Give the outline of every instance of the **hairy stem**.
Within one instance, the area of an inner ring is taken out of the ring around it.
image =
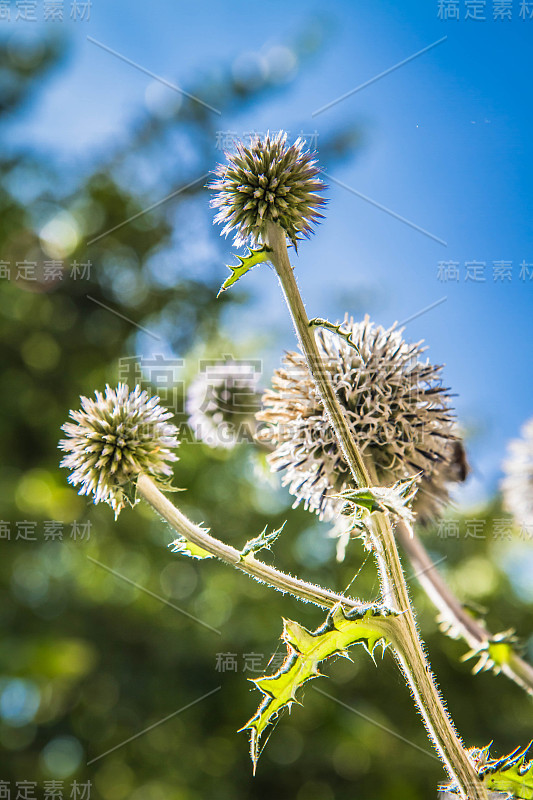
[[[416,572],[416,576],[429,598],[447,622],[454,626],[471,649],[475,650],[490,641],[491,634],[482,623],[471,616],[453,593],[436,568],[419,537],[405,522],[399,521],[395,529],[395,534]],[[508,662],[501,665],[501,671],[529,694],[533,696],[533,666],[521,658],[516,652],[512,651]]]
[[[344,596],[286,574],[257,559],[251,554],[242,558],[239,550],[210,535],[206,530],[192,522],[176,508],[158,488],[150,477],[142,473],[137,479],[137,493],[182,536],[190,542],[201,547],[215,557],[251,576],[285,593],[289,593],[302,600],[330,609],[339,603],[348,608],[362,608],[365,604],[356,599]]]
[[[460,740],[434,681],[418,632],[391,524],[385,515],[375,513],[371,518],[374,550],[380,578],[383,601],[403,616],[401,646],[395,647],[395,653],[430,737],[451,779],[457,786],[462,797],[472,800],[486,800],[487,794]],[[270,259],[276,271],[292,318],[299,343],[329,419],[356,485],[360,487],[372,485],[368,468],[352,437],[345,415],[330,381],[326,366],[317,347],[288,256],[285,232],[276,224],[270,223],[267,229],[267,244],[272,250]]]

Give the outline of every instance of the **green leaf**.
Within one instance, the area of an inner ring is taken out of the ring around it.
[[[382,607],[369,606],[346,613],[339,604],[329,614],[324,624],[312,633],[296,622],[284,619],[282,638],[287,646],[287,656],[281,668],[273,675],[251,680],[265,696],[256,713],[241,730],[250,730],[250,751],[255,771],[259,754],[260,738],[266,728],[285,707],[290,709],[293,703],[299,703],[296,692],[308,681],[321,676],[318,668],[320,663],[334,656],[349,657],[346,649],[360,642],[371,655],[379,642],[385,648],[390,642],[388,634],[393,622],[391,613]]]
[[[217,297],[224,291],[231,287],[235,283],[247,272],[252,268],[258,264],[268,260],[271,249],[264,245],[261,248],[254,250],[249,247],[247,255],[243,257],[236,255],[240,263],[237,265],[227,265],[232,274],[224,281],[217,295]]]
[[[347,343],[351,347],[356,350],[357,353],[360,354],[359,348],[354,341],[350,332],[341,331],[341,324],[335,325],[324,319],[319,317],[309,320],[309,327],[320,327],[335,333]]]
[[[358,489],[351,489],[334,496],[341,498],[358,507],[364,508],[371,513],[376,512],[383,512],[386,510],[384,505],[378,498],[376,489],[372,487],[366,487]]]
[[[183,537],[180,537],[172,542],[172,552],[177,552],[196,559],[203,559],[212,558],[213,555],[199,546],[189,541]]]
[[[469,651],[460,659],[466,661],[472,658],[477,658],[478,660],[472,670],[473,674],[491,670],[496,674],[500,673],[503,666],[509,662],[511,658],[518,640],[513,629],[511,629],[492,635],[488,634],[486,641],[481,644],[476,648]]]
[[[267,533],[267,525],[259,536],[247,541],[240,554],[241,560],[242,560],[247,556],[255,553],[264,548],[269,549],[276,540],[283,530],[286,524],[286,520],[280,528],[275,530],[270,533]]]
[[[365,487],[346,490],[338,494],[333,495],[333,497],[342,499],[356,509],[361,508],[371,514],[377,512],[394,514],[410,522],[414,519],[413,514],[409,507],[417,491],[417,483],[421,473],[418,474],[404,481],[399,481],[391,487]]]
[[[533,743],[532,741],[524,748],[517,747],[514,751],[500,759],[490,758],[491,743],[484,748],[470,748],[468,754],[480,778],[488,789],[496,793],[505,800],[533,800],[533,761],[526,761],[526,757]],[[455,797],[458,793],[457,785],[447,784],[438,788]]]
[[[526,756],[531,746],[531,741],[524,749],[516,748],[513,752],[501,759],[488,760],[486,764],[481,768],[480,773],[488,788],[498,791],[509,792],[517,800],[533,800],[533,761],[526,761]],[[488,747],[486,750],[488,755]]]

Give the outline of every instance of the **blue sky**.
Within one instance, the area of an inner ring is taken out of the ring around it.
[[[331,0],[327,5],[269,0],[260,5],[239,0],[155,1],[149,3],[93,0],[90,21],[51,23],[70,38],[69,58],[50,82],[46,92],[16,123],[11,134],[20,143],[38,146],[63,165],[87,163],[120,139],[156,90],[152,79],[88,41],[88,35],[166,79],[187,87],[199,73],[236,60],[244,52],[262,52],[287,42],[310,22],[327,32],[324,52],[299,75],[290,90],[237,119],[220,119],[220,129],[318,131],[318,140],[336,125],[357,121],[363,129],[363,147],[355,159],[332,166],[327,217],[311,241],[302,245],[296,267],[310,314],[336,318],[351,310],[361,315],[361,298],[368,298],[368,311],[383,325],[407,318],[444,297],[448,298],[407,325],[406,336],[426,340],[432,360],[446,364],[445,381],[456,392],[459,417],[472,431],[471,458],[476,472],[463,498],[470,501],[495,488],[506,442],[532,414],[533,279],[520,280],[520,264],[526,261],[533,276],[532,199],[533,156],[531,142],[533,123],[530,56],[533,39],[533,19],[520,16],[521,0],[512,0],[511,19],[493,18],[498,2],[486,1],[483,20],[464,19],[474,0],[458,0],[460,19],[438,19],[438,1],[392,3]],[[291,346],[291,334],[272,276],[258,269],[248,279],[254,298],[253,309],[238,322],[252,321],[259,310],[268,308],[280,332],[280,345]],[[426,52],[314,117],[313,112],[432,44]],[[0,22],[2,33],[33,35],[40,23]],[[458,261],[459,281],[439,281],[438,263]],[[485,262],[485,282],[465,281],[466,262]],[[493,280],[493,262],[511,262],[511,281]],[[361,198],[361,194],[425,231],[418,230]],[[42,17],[44,0],[37,0],[37,17]],[[213,166],[221,154],[213,148]]]

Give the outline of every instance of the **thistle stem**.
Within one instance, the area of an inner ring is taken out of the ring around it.
[[[418,632],[391,524],[385,515],[375,514],[371,516],[374,551],[379,572],[383,602],[402,615],[401,636],[394,649],[396,657],[409,686],[430,738],[444,765],[451,780],[458,788],[461,796],[470,800],[487,800],[487,793],[457,734],[432,675]],[[329,379],[328,373],[316,344],[288,256],[285,232],[276,223],[268,223],[265,241],[272,250],[270,259],[276,271],[292,318],[299,343],[329,419],[356,485],[360,487],[371,486],[371,478],[366,464],[353,439],[344,413]]]
[[[347,608],[361,608],[366,605],[357,599],[344,596],[282,572],[260,561],[250,554],[243,558],[239,550],[214,537],[204,529],[190,521],[158,488],[150,477],[145,474],[140,474],[137,481],[137,493],[141,497],[182,536],[190,542],[202,548],[218,559],[263,582],[285,593],[289,593],[302,600],[329,609],[340,603]]]

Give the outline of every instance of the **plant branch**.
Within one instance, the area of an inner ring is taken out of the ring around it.
[[[330,609],[340,603],[347,608],[362,608],[366,605],[359,600],[341,595],[324,588],[288,575],[257,559],[251,553],[243,558],[240,551],[214,537],[200,526],[193,523],[174,506],[146,474],[140,474],[137,481],[137,493],[141,497],[181,535],[188,541],[202,548],[218,559],[263,582],[285,593],[289,593],[301,600],[313,603],[321,607]]]
[[[462,797],[474,800],[486,800],[487,793],[465,751],[434,681],[418,633],[392,528],[388,517],[381,513],[370,516],[374,551],[379,572],[383,602],[402,615],[403,636],[401,646],[395,649],[395,654],[406,679],[430,737],[451,779],[457,786]],[[270,259],[276,271],[292,318],[299,343],[329,419],[356,485],[360,487],[372,485],[368,468],[352,437],[347,420],[330,381],[326,365],[318,350],[288,256],[285,232],[276,223],[268,223],[265,241],[272,250]]]
[[[454,626],[473,651],[484,645],[491,639],[491,634],[482,623],[471,616],[465,609],[446,583],[434,564],[420,539],[405,522],[400,521],[395,528],[395,534],[416,572],[416,576],[429,598],[441,614],[445,621]],[[533,667],[512,650],[508,661],[500,665],[501,672],[532,696],[533,694]]]

